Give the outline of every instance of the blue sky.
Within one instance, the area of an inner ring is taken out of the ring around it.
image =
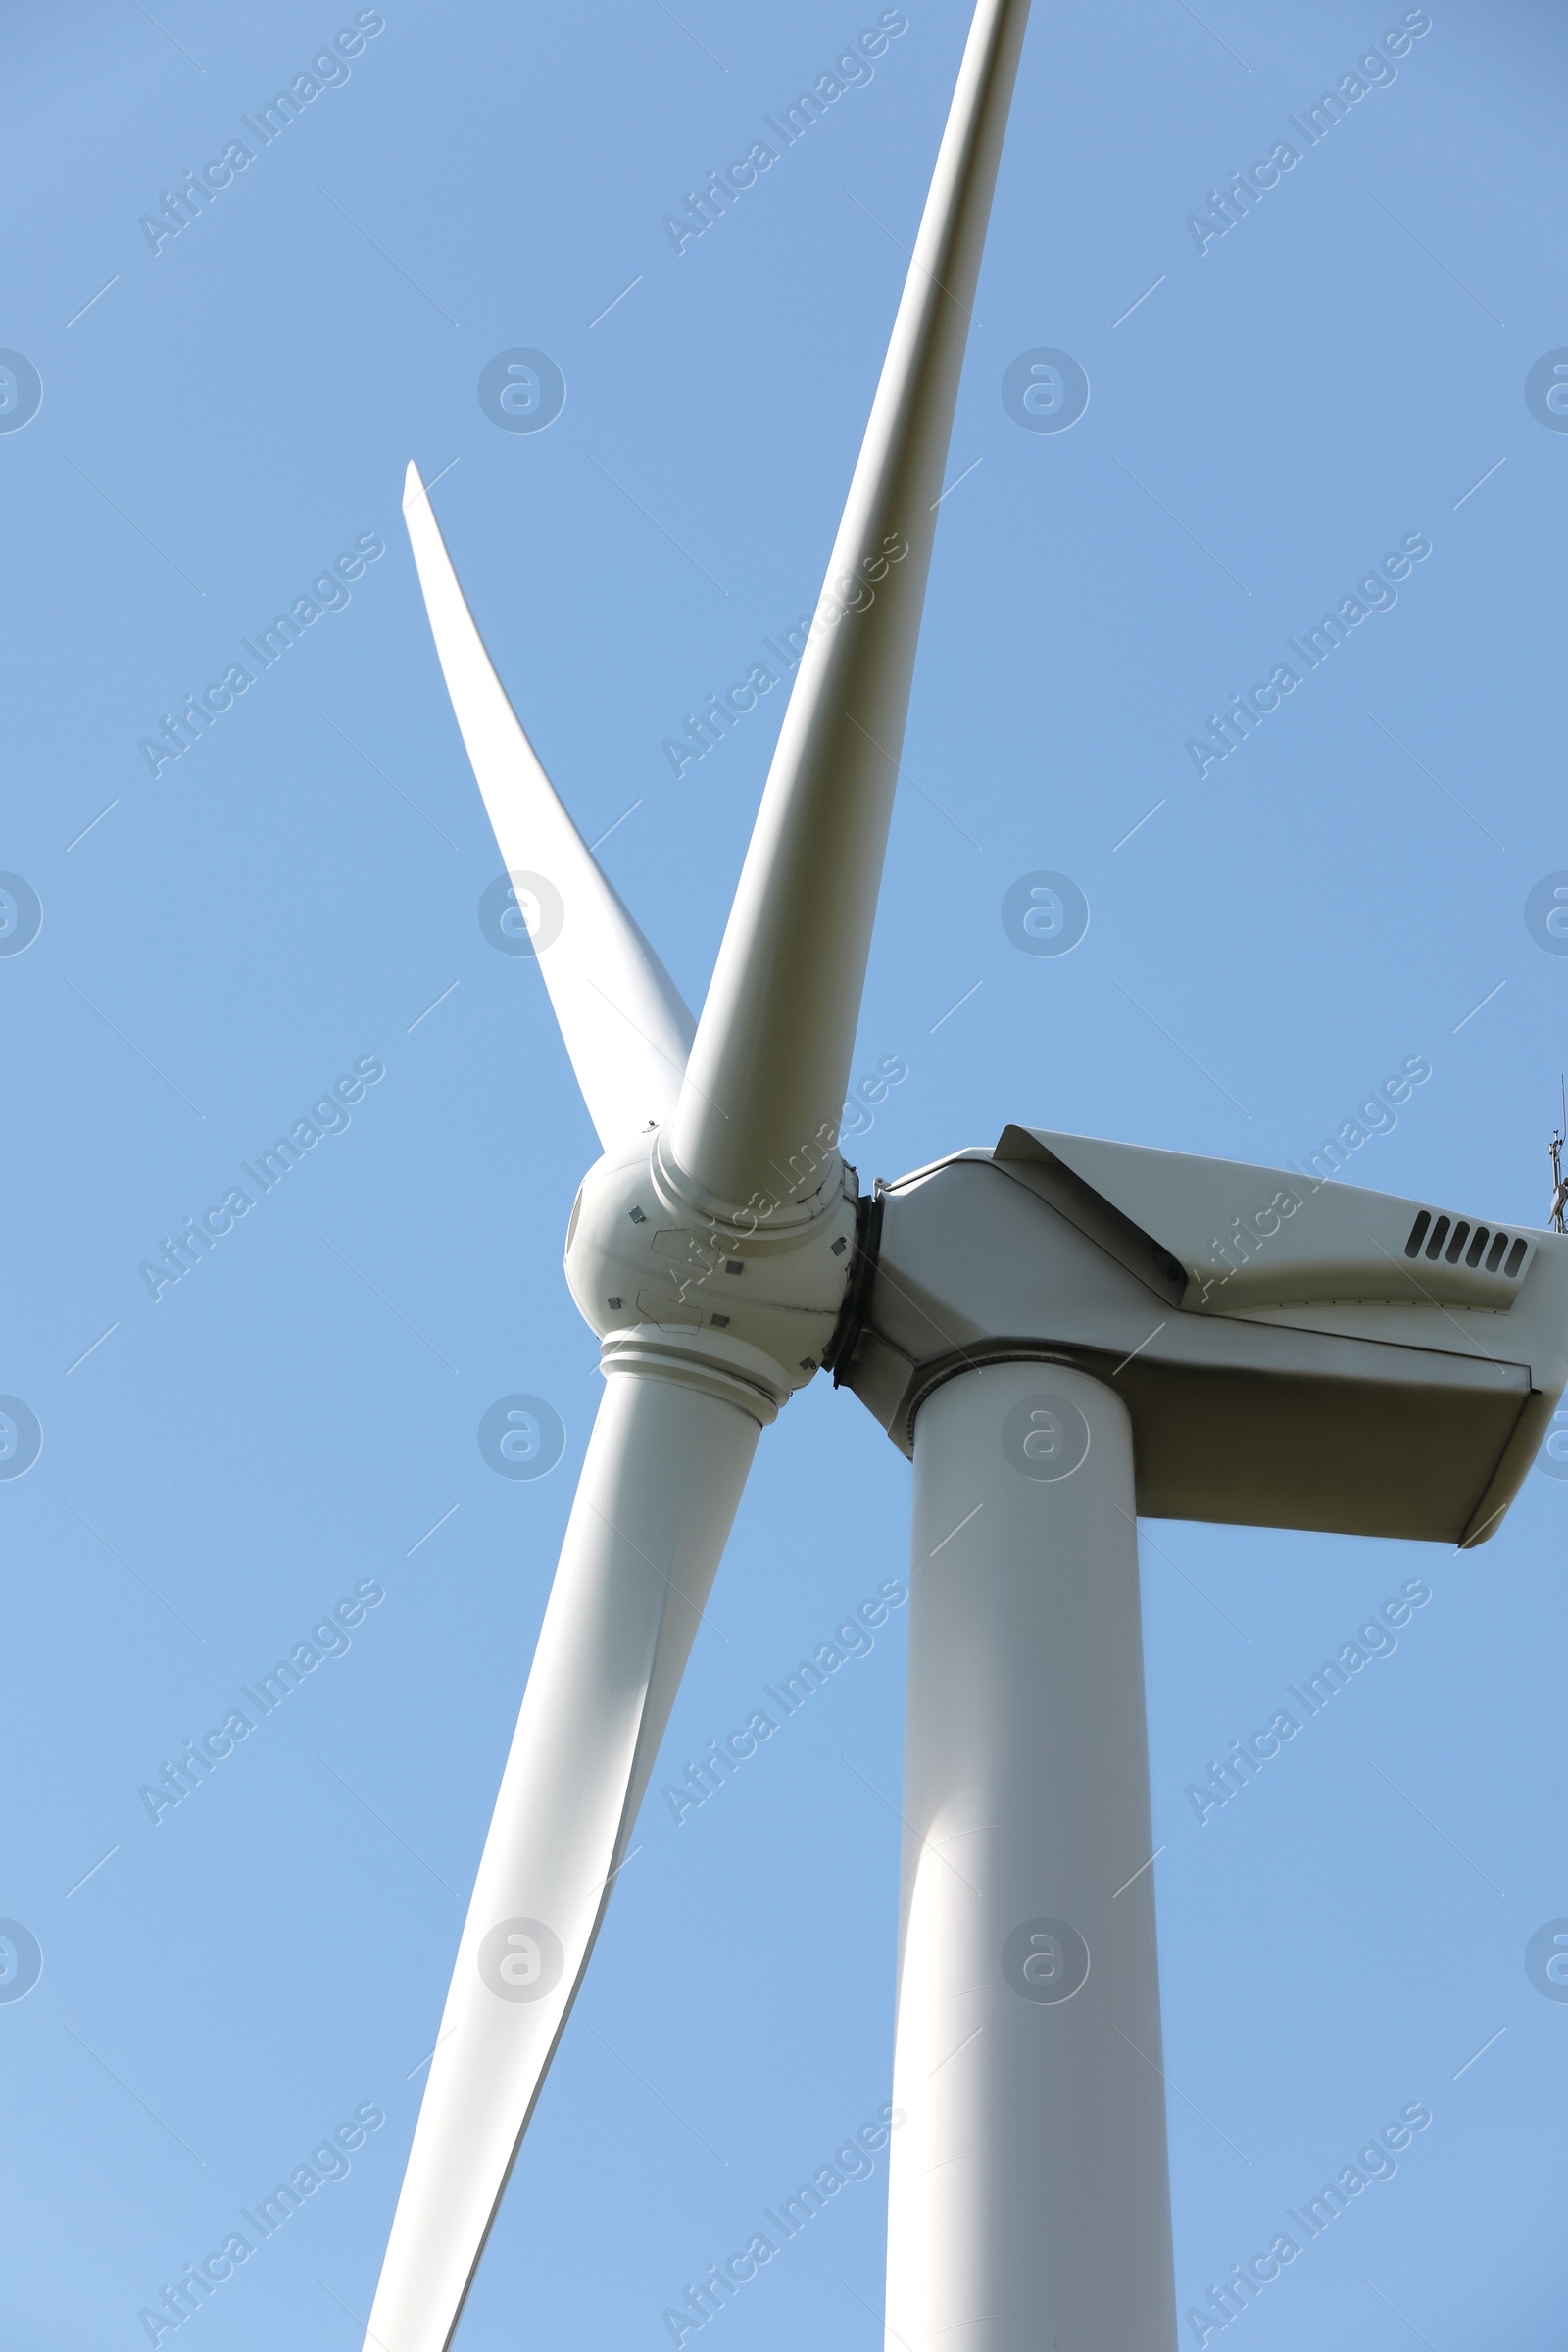
[[[492,947],[476,910],[500,864],[439,679],[398,510],[405,462],[419,462],[479,621],[545,762],[692,1004],[701,1002],[783,708],[779,693],[678,780],[662,743],[813,603],[882,355],[967,20],[915,2],[874,73],[679,254],[662,222],[882,11],[627,0],[596,13],[402,6],[269,146],[242,127],[357,15],[158,3],[10,15],[4,29],[4,347],[37,371],[42,405],[0,442],[8,675],[0,871],[26,884],[0,932],[8,1119],[0,1390],[37,1417],[39,1458],[1,1487],[5,1917],[37,1941],[42,1976],[1,2010],[10,2336],[35,2352],[146,2342],[136,2314],[343,2124],[385,2119],[179,2335],[218,2351],[357,2352],[470,1884],[596,1399],[595,1350],[560,1274],[566,1211],[596,1147],[532,964]],[[1328,0],[1145,0],[1074,13],[1040,4],[1027,39],[954,439],[906,750],[858,1054],[908,1063],[857,1151],[862,1176],[895,1175],[1020,1121],[1266,1162],[1300,1157],[1409,1056],[1433,1071],[1350,1175],[1503,1221],[1544,1221],[1568,965],[1526,928],[1529,893],[1568,864],[1561,769],[1565,436],[1525,378],[1568,339],[1562,293],[1564,25],[1531,0],[1453,6],[1221,237],[1187,224],[1407,12]],[[1558,1804],[1568,1481],[1536,1474],[1483,1551],[1161,1523],[1145,1528],[1147,1648],[1180,2305],[1195,2303],[1410,2102],[1432,2126],[1228,2334],[1268,2350],[1541,2345],[1561,2323],[1560,2144],[1568,2010],[1532,1985],[1525,1946],[1568,1906]],[[494,2234],[460,2343],[667,2343],[660,2313],[889,2096],[904,1612],[883,1633],[724,1793],[677,1827],[655,1798]],[[908,1469],[858,1403],[815,1383],[765,1438],[665,1750],[683,1763],[906,1563]],[[876,2345],[886,2171],[879,2166],[713,2324],[733,2348]],[[1433,1595],[1384,1656],[1236,1803],[1200,1826],[1183,1790],[1410,1578]],[[1409,535],[1432,552],[1237,751],[1200,770],[1186,744]],[[343,1078],[364,1086],[298,1167],[156,1302],[137,1269]],[[344,1641],[190,1798],[152,1821],[137,1791],[344,1601]],[[343,556],[365,566],[176,761],[138,748]],[[546,1399],[566,1433],[549,1477],[499,1478],[478,1450],[480,1417],[511,1394]],[[480,371],[510,349],[547,354],[566,391],[547,431],[500,431],[478,402]],[[1022,430],[1001,396],[1009,364],[1040,348],[1070,354],[1090,387],[1071,430]],[[1001,920],[1015,880],[1064,873],[1091,909],[1070,956],[1021,955]],[[157,251],[139,220],[235,139],[254,159]],[[28,406],[29,375],[0,353],[0,428]]]

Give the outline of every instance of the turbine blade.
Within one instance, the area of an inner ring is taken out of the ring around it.
[[[760,1422],[709,1392],[662,1378],[623,1373],[610,1377],[582,1474],[468,1912],[366,2340],[366,2352],[445,2352],[597,1935],[755,1451]]]
[[[1028,0],[979,0],[902,301],[812,631],[793,691],[700,1024],[669,1141],[675,1168],[713,1204],[744,1204],[827,1133],[834,1143],[849,1074],[907,709],[921,612],[962,358]],[[805,1186],[836,1196],[836,1163]]]
[[[594,1125],[606,1147],[672,1114],[694,1032],[693,1018],[663,966],[576,830],[510,705],[465,599],[417,468],[409,464],[403,507],[424,600],[449,694],[506,867],[513,874],[565,1047]]]

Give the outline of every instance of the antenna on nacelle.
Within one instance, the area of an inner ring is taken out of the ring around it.
[[[1560,1096],[1561,1119],[1549,1146],[1554,1188],[1549,1221],[1551,1229],[1560,1233],[1568,1231],[1565,1214],[1568,1209],[1568,1182],[1564,1179],[1562,1169],[1562,1152],[1568,1141],[1568,1084],[1560,1074]]]

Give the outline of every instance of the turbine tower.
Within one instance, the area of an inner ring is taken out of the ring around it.
[[[1136,1533],[1136,1513],[1477,1543],[1493,1532],[1529,1466],[1568,1374],[1568,1241],[1300,1176],[1021,1127],[864,1196],[838,1147],[955,402],[1028,0],[979,0],[882,376],[700,1022],[584,845],[514,714],[472,621],[417,472],[410,466],[404,510],[447,688],[604,1154],[584,1179],[566,1232],[566,1280],[601,1344],[606,1384],[479,1869],[366,2340],[367,2352],[445,2352],[598,1934],[760,1437],[796,1390],[830,1366],[915,1463],[895,2095],[906,2118],[890,2158],[889,2351],[961,2342],[965,2352],[1172,2352],[1175,2330]]]

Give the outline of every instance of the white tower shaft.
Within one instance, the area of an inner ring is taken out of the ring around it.
[[[1170,2352],[1176,2341],[1131,1429],[1123,1404],[1104,1385],[1055,1363],[988,1365],[951,1378],[920,1408],[914,1431],[915,1489],[895,2102],[905,2117],[894,2136],[890,2183],[887,2352],[1035,2352],[1059,2344],[1080,2352]]]

